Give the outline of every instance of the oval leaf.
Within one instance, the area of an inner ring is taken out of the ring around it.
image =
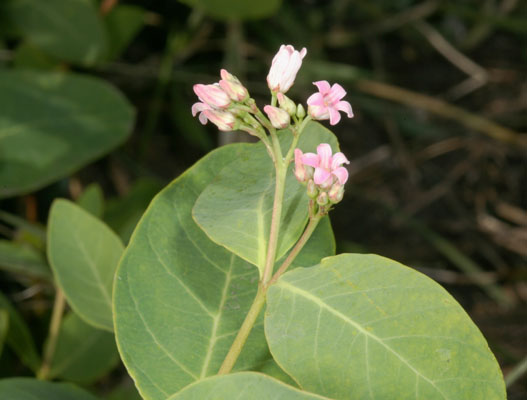
[[[57,377],[72,382],[86,384],[90,384],[107,373],[117,365],[119,358],[113,334],[103,330],[97,329],[87,324],[74,313],[69,313],[63,320],[58,335],[56,348],[48,375],[50,379]]]
[[[113,330],[112,309],[112,287],[114,274],[124,247],[118,236],[114,233],[102,222],[72,202],[60,198],[52,203],[48,224],[48,258],[58,285],[62,288],[70,306],[87,322],[97,327],[111,331]]]
[[[0,399],[32,400],[39,399],[46,400],[50,399],[57,400],[98,400],[93,395],[69,383],[55,383],[43,381],[32,378],[10,378],[0,380]]]
[[[202,380],[187,387],[180,392],[169,398],[169,400],[193,400],[197,399],[218,400],[233,399],[256,400],[282,399],[293,400],[301,400],[330,399],[315,394],[302,391],[263,374],[252,372],[241,372],[220,376],[216,376]]]
[[[130,133],[133,120],[133,111],[130,105],[119,92],[101,80],[71,74],[0,70],[0,163],[0,198],[27,193],[68,175],[88,163],[103,155],[122,143]]]
[[[16,0],[10,2],[7,9],[9,17],[20,32],[36,46],[60,59],[89,66],[102,57],[105,50],[105,40],[103,27],[95,9],[93,2],[89,0]]]
[[[288,272],[269,290],[265,324],[265,331],[271,351],[278,364],[298,382],[303,389],[339,399],[393,399],[397,398],[457,400],[462,399],[505,399],[505,389],[500,369],[483,336],[458,303],[439,285],[427,277],[394,261],[379,256],[346,254],[324,259],[320,265]]]
[[[116,338],[123,361],[143,396],[148,399],[164,399],[192,382],[216,374],[234,338],[256,293],[259,272],[253,266],[211,241],[192,219],[191,211],[197,197],[223,167],[240,158],[253,145],[237,144],[215,150],[201,160],[156,196],[139,223],[123,256],[116,276],[114,294],[114,307]],[[237,370],[259,368],[270,359],[262,327],[263,317],[257,322],[236,365]]]
[[[259,143],[252,146],[248,152],[221,170],[213,182],[205,188],[197,200],[193,210],[193,215],[197,223],[213,241],[224,246],[240,257],[257,266],[261,275],[265,264],[275,189],[275,173],[273,164],[263,145]],[[290,166],[287,176],[277,254],[277,259],[281,257],[291,248],[301,235],[307,221],[308,213],[308,200],[305,187],[297,181]],[[323,142],[331,144],[334,151],[338,151],[338,142],[332,133],[317,123],[310,123],[301,137],[298,147],[305,151],[315,151],[317,145]],[[286,152],[293,138],[289,131],[282,131],[280,137],[283,147]]]

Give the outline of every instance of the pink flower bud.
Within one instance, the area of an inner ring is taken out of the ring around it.
[[[318,196],[316,200],[318,205],[323,206],[327,205],[329,202],[328,194],[325,192],[321,192]]]
[[[219,130],[224,131],[231,131],[237,128],[237,120],[233,114],[227,111],[216,110],[212,109],[206,109],[202,111],[206,118],[217,126]]]
[[[213,108],[227,108],[231,103],[231,99],[218,84],[208,85],[201,84],[197,84],[192,88],[201,101],[206,104]]]
[[[344,186],[340,184],[337,181],[331,188],[328,193],[329,199],[333,204],[335,204],[341,201],[343,197],[344,191]]]
[[[277,95],[278,102],[280,106],[280,108],[287,112],[290,116],[296,115],[295,114],[297,109],[295,103],[281,92],[280,91]]]
[[[264,106],[264,110],[268,116],[271,123],[274,128],[279,129],[284,129],[290,125],[290,116],[287,112],[280,108],[275,107],[268,105]]]
[[[248,91],[247,90],[236,77],[224,69],[222,69],[220,73],[222,78],[219,82],[220,86],[227,95],[233,100],[241,102],[247,99],[248,95]]]
[[[301,66],[303,59],[308,51],[304,48],[299,52],[295,50],[293,46],[289,45],[282,45],[278,53],[274,56],[267,80],[269,88],[274,92],[279,92],[286,93],[293,84],[296,77],[297,73]]]

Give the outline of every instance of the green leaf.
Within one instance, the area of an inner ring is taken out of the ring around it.
[[[464,399],[505,399],[505,389],[500,369],[483,336],[458,303],[439,285],[427,277],[394,261],[379,256],[346,254],[323,259],[321,264],[310,268],[301,268],[288,272],[269,290],[265,324],[265,331],[272,354],[280,366],[298,382],[303,389],[339,399],[393,399],[397,398],[457,400]]]
[[[81,195],[77,200],[77,204],[84,209],[96,217],[101,218],[103,214],[104,208],[104,195],[102,189],[98,184],[94,183],[87,186],[84,190]]]
[[[0,380],[0,399],[19,400],[98,400],[93,395],[69,383],[56,383],[43,381],[32,378],[10,378]]]
[[[0,198],[24,194],[35,190],[72,173],[86,164],[100,157],[124,142],[130,133],[133,117],[133,111],[130,105],[118,91],[99,79],[72,74],[51,73],[30,71],[9,71],[0,69],[0,162]]]
[[[191,211],[197,197],[223,167],[247,153],[255,145],[238,144],[222,147],[210,153],[168,186],[155,197],[133,234],[132,239],[123,256],[115,279],[114,300],[115,332],[121,357],[143,396],[149,399],[164,399],[194,381],[216,374],[234,338],[256,293],[258,278],[257,270],[251,265],[210,240],[192,219]],[[263,315],[257,322],[235,367],[239,370],[258,368],[270,358],[262,327]]]
[[[103,330],[97,329],[87,324],[74,313],[69,313],[63,320],[58,334],[57,345],[48,376],[50,379],[57,378],[77,383],[88,384],[92,383],[110,371],[118,364],[119,358],[113,334]]]
[[[263,374],[254,372],[240,372],[238,373],[211,377],[188,386],[178,393],[170,397],[168,400],[193,400],[197,399],[218,400],[233,399],[256,400],[283,399],[292,400],[324,399],[328,398],[311,393],[306,392],[287,385],[277,380]]]
[[[262,143],[253,146],[250,151],[221,170],[213,182],[207,186],[198,198],[193,210],[193,216],[198,224],[214,242],[222,245],[240,257],[257,266],[262,274],[265,263],[275,188],[275,173],[273,164]],[[287,176],[277,254],[277,259],[283,256],[299,238],[306,224],[308,215],[306,188],[297,181],[290,166]],[[338,142],[332,133],[317,123],[310,123],[301,137],[298,147],[305,151],[315,151],[318,144],[323,142],[329,143],[334,151],[338,151]],[[284,151],[288,149],[293,136],[287,131],[282,131],[280,138]]]
[[[6,240],[0,240],[0,269],[2,269],[12,273],[18,273],[32,278],[50,280],[52,279],[51,272],[43,254],[30,245],[23,243],[14,242]]]
[[[48,258],[57,282],[62,289],[70,305],[80,317],[93,326],[111,331],[113,330],[112,307],[112,287],[114,274],[124,248],[120,238],[102,222],[72,202],[59,198],[52,203],[48,224]]]
[[[153,197],[161,190],[162,186],[159,182],[151,179],[140,179],[134,183],[128,194],[121,198],[110,199],[107,203],[104,215],[104,219],[113,230],[122,238],[125,243],[128,242],[134,229]]]
[[[190,6],[196,7],[203,10],[208,14],[218,19],[225,20],[237,20],[256,19],[268,17],[274,14],[280,7],[282,3],[282,0],[271,0],[254,2],[245,0],[180,0],[184,3]]]
[[[84,65],[91,65],[101,58],[105,50],[105,39],[102,25],[92,1],[88,0],[15,0],[8,3],[8,15],[18,30],[31,42],[43,50],[60,59]]]
[[[7,309],[0,307],[0,356],[2,353],[9,327],[9,315]]]
[[[7,334],[6,343],[18,356],[25,365],[35,372],[40,368],[41,361],[36,349],[32,336],[26,324],[19,314],[2,292],[0,292],[0,308],[7,310],[9,317],[9,329]]]
[[[112,59],[118,58],[141,29],[144,26],[146,13],[144,9],[140,7],[128,5],[116,5],[107,16],[106,14],[104,21],[106,26],[106,30],[108,34],[108,45],[107,58]]]

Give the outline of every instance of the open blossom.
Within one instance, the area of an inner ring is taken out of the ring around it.
[[[271,106],[267,104],[264,108],[265,113],[267,114],[271,123],[274,128],[279,129],[284,129],[290,125],[290,115],[284,110],[280,108]]]
[[[346,112],[349,118],[353,118],[353,114],[351,106],[349,102],[341,100],[346,94],[346,92],[339,84],[335,84],[332,86],[326,81],[318,81],[313,83],[318,87],[319,92],[311,95],[307,101],[309,114],[313,119],[320,120],[325,120],[329,119],[331,125],[337,124],[341,118],[339,111]]]
[[[307,52],[306,48],[303,48],[300,52],[295,50],[293,46],[289,45],[282,45],[278,53],[274,56],[267,80],[269,88],[274,92],[279,92],[286,93],[293,84],[296,77],[297,73],[301,66],[302,60],[305,56]]]
[[[231,112],[215,109],[204,103],[199,102],[192,105],[192,114],[194,117],[198,113],[200,113],[199,118],[200,121],[204,126],[209,120],[217,126],[219,130],[224,131],[231,131],[236,129],[236,125],[237,121],[235,116]]]
[[[194,92],[203,103],[213,108],[218,108],[223,109],[228,107],[231,103],[231,99],[227,93],[221,88],[219,84],[211,84],[207,85],[201,84],[197,84],[193,86]]]
[[[332,155],[332,151],[330,145],[322,142],[317,148],[317,154],[311,153],[307,153],[303,154],[299,149],[295,149],[295,165],[298,169],[297,159],[301,160],[300,172],[295,170],[295,174],[298,179],[298,175],[302,176],[302,168],[309,166],[315,169],[313,177],[314,183],[324,189],[329,189],[334,184],[344,185],[348,178],[348,172],[346,168],[341,165],[350,163],[349,162],[343,153],[339,152]]]

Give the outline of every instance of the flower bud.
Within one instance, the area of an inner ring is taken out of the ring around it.
[[[287,112],[280,108],[275,107],[268,105],[264,106],[264,110],[268,116],[271,123],[274,128],[279,129],[284,129],[290,125],[290,116]]]
[[[299,103],[297,106],[296,112],[296,116],[300,119],[302,119],[306,116],[306,112],[302,104]]]
[[[315,198],[318,196],[319,192],[317,185],[314,183],[313,179],[310,179],[307,184],[307,194],[309,197],[314,199]]]
[[[227,95],[233,100],[241,102],[247,99],[248,95],[248,91],[247,90],[236,77],[224,69],[222,69],[220,73],[222,78],[219,82],[220,86]]]
[[[318,196],[316,200],[318,205],[323,206],[327,205],[329,202],[328,194],[325,192],[321,192]]]
[[[344,186],[342,185],[337,182],[331,188],[328,193],[329,199],[331,203],[335,204],[341,201],[343,197],[344,191]]]
[[[295,50],[293,46],[289,45],[282,45],[280,49],[273,59],[272,64],[267,79],[268,86],[271,91],[286,93],[293,84],[296,77],[297,73],[301,66],[302,60],[308,51],[304,48],[300,51]]]
[[[227,108],[231,104],[231,100],[229,96],[223,90],[218,84],[208,85],[201,84],[197,84],[192,88],[201,101],[214,108]]]
[[[294,102],[282,93],[280,91],[277,95],[278,102],[281,108],[287,112],[290,116],[294,115],[296,111],[296,106]]]
[[[215,110],[209,109],[211,110],[204,110],[202,114],[205,114],[206,118],[217,126],[219,130],[224,131],[231,131],[237,129],[238,122],[235,116],[231,113],[227,111]]]

